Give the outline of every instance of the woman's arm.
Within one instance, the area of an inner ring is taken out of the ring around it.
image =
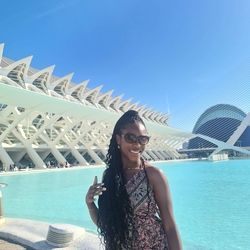
[[[95,177],[93,185],[91,185],[86,195],[85,200],[86,203],[89,211],[90,216],[93,222],[97,225],[98,215],[98,209],[94,201],[96,201],[95,200],[94,196],[101,195],[103,194],[101,193],[107,189],[104,186],[103,188],[103,183],[97,183],[97,177]]]
[[[152,186],[154,193],[156,202],[159,208],[162,221],[164,229],[167,235],[168,243],[170,250],[181,250],[182,246],[180,238],[175,221],[174,216],[172,201],[168,184],[166,178],[160,170],[154,167],[150,166],[146,168],[147,170],[149,181]]]
[[[89,204],[87,204],[87,205],[89,212],[91,218],[95,225],[97,225],[98,213],[98,209],[95,203],[93,202]]]

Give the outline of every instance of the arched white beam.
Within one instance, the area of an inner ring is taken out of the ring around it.
[[[153,112],[151,108],[147,108],[142,116],[146,119],[149,120],[149,115]]]
[[[61,92],[61,94],[62,92],[64,96],[65,94],[65,90],[67,87],[67,86],[70,82],[72,78],[74,73],[71,73],[63,77],[59,78],[54,81],[50,82],[48,82],[46,87],[50,90],[55,90],[56,87],[59,87]]]
[[[160,123],[160,119],[162,118],[162,113],[158,113],[156,117],[155,116],[155,121]]]
[[[11,85],[19,88],[23,88],[24,87],[20,85],[8,77],[6,76],[0,75],[0,83],[1,82],[5,84]],[[1,67],[0,69],[0,73],[1,75]]]
[[[43,112],[45,113],[49,111],[55,114],[63,114],[67,116],[74,117],[96,121],[108,121],[112,126],[120,116],[120,112],[111,112],[107,110],[97,108],[93,106],[85,106],[80,103],[71,102],[64,99],[54,98],[50,96],[39,93],[34,92],[30,93],[30,91],[12,86],[4,84],[0,84],[0,99],[4,104],[15,106],[18,98],[19,106],[24,108],[28,108]],[[153,122],[145,121],[148,130],[154,133],[166,136],[171,135],[182,136],[186,138],[193,136],[191,133],[187,133],[176,129]],[[11,95],[8,93],[12,93]]]
[[[101,85],[93,89],[91,89],[87,91],[85,91],[84,95],[84,99],[95,105],[96,104],[96,100],[99,94],[101,89],[102,89],[103,85]]]
[[[152,110],[150,108],[146,108],[146,110],[145,108],[141,114],[143,118],[148,119],[147,114]]]
[[[138,102],[130,104],[127,108],[129,109],[127,110],[133,109],[131,110],[136,110],[138,107],[140,102]]]
[[[169,114],[166,114],[162,115],[162,116],[159,121],[163,124],[166,124],[169,119]]]
[[[27,75],[28,71],[32,58],[32,56],[30,56],[14,62],[13,62],[8,65],[4,67],[0,68],[0,74],[4,76],[8,77],[12,80],[20,85],[21,87],[26,88],[25,82],[24,79]]]
[[[118,112],[120,112],[119,107],[118,109],[120,102],[121,104],[121,100],[123,96],[123,93],[122,95],[115,97],[114,98],[110,100],[109,107]]]
[[[84,97],[84,93],[86,89],[87,85],[89,82],[89,80],[86,80],[80,83],[75,86],[69,87],[65,90],[65,93],[68,95],[73,95],[71,96],[76,97],[80,100],[82,100]]]
[[[96,102],[104,107],[108,109],[108,104],[112,97],[113,90],[111,90],[103,94],[98,97],[97,98]]]
[[[121,111],[126,112],[128,109],[127,108],[131,102],[132,100],[132,98],[129,99],[124,101],[122,101],[118,106],[118,107]]]
[[[199,137],[213,143],[214,144],[218,146],[219,147],[215,149],[210,156],[212,156],[218,153],[223,150],[232,150],[243,153],[243,154],[250,155],[250,151],[247,150],[239,147],[235,146],[229,144],[218,140],[201,134],[196,134],[198,135],[193,136],[193,138],[198,137]]]
[[[25,77],[25,82],[29,83],[35,86],[40,89],[42,89],[45,93],[49,92],[47,90],[47,84],[51,81],[51,77],[55,67],[55,65],[52,65],[42,70],[37,72],[30,76],[30,75]]]
[[[231,145],[234,145],[236,142],[244,132],[249,125],[250,127],[250,111],[238,127],[231,136],[228,140],[227,143]]]
[[[23,73],[26,78],[27,74],[27,73],[31,63],[31,61],[33,57],[34,56],[29,56],[27,57],[14,62],[7,66],[3,68],[7,74],[19,65],[23,64],[25,65]]]
[[[137,111],[138,112],[141,117],[142,115],[147,108],[147,106],[145,105],[141,106],[140,106]]]

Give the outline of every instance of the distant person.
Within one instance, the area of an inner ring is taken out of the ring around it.
[[[142,249],[147,250],[153,249],[158,250],[177,250],[182,249],[181,243],[174,217],[169,188],[166,179],[160,170],[150,165],[142,159],[141,155],[149,139],[145,125],[142,119],[136,111],[130,110],[123,114],[117,122],[114,128],[108,151],[106,162],[107,166],[103,176],[103,183],[97,183],[97,177],[95,177],[94,184],[91,185],[86,195],[86,203],[88,207],[91,218],[96,225],[107,250],[131,249],[136,250]],[[98,208],[93,200],[95,195],[100,195],[98,201]]]
[[[12,171],[14,171],[14,167],[11,163],[9,166],[9,170]]]

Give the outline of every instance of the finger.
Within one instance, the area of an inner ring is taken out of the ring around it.
[[[103,189],[96,190],[96,193],[95,191],[94,196],[99,195],[97,196],[104,194],[102,193],[106,191],[106,188],[101,188]]]
[[[97,192],[99,193],[95,193],[94,197],[98,196],[99,196],[104,192]],[[94,198],[94,199],[95,199],[96,198]]]
[[[94,195],[95,194],[106,190],[106,188],[100,187],[94,187],[96,188],[92,188],[89,192],[89,195]]]
[[[96,185],[98,182],[97,176],[95,176],[94,180],[93,185]]]
[[[97,185],[94,186],[94,185],[91,186],[88,192],[88,197],[93,197],[100,194],[102,192],[106,191],[106,187],[105,187],[102,185],[101,184],[97,184]]]
[[[96,189],[102,189],[104,186],[102,184],[98,184],[93,187]]]
[[[104,184],[105,183],[97,183],[97,184],[90,186],[96,189],[98,189],[103,188]]]
[[[106,187],[101,186],[99,189],[99,190],[104,191],[108,190],[107,189]]]

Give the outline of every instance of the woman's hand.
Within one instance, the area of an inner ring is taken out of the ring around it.
[[[92,220],[97,226],[98,218],[98,209],[95,203],[94,204],[95,198],[93,197],[101,195],[106,189],[103,185],[105,184],[101,183],[98,183],[97,176],[95,176],[94,180],[93,185],[90,186],[85,198],[86,203]]]
[[[85,198],[86,204],[88,205],[92,204],[95,200],[95,198],[93,197],[97,196],[102,195],[103,191],[106,191],[106,189],[103,185],[105,184],[103,183],[98,183],[98,180],[96,175],[94,179],[93,185],[90,186]]]

